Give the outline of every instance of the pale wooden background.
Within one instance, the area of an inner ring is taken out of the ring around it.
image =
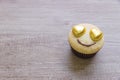
[[[120,0],[0,0],[0,80],[120,80],[120,36]],[[75,56],[71,51],[67,40],[69,31],[73,25],[79,23],[90,23],[96,25],[104,31],[105,37],[105,44],[101,51],[92,59],[81,59]]]

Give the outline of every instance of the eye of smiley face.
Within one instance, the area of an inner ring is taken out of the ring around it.
[[[103,35],[102,31],[101,31],[98,29],[93,28],[89,31],[89,35],[91,39],[94,43],[90,44],[86,44],[82,43],[79,39],[82,35],[83,37],[86,32],[86,28],[84,26],[80,25],[77,25],[72,28],[72,32],[77,39],[77,42],[82,45],[88,47],[92,46],[92,45],[96,44],[96,42],[102,39]]]
[[[96,29],[95,30],[94,28],[90,30],[90,36],[93,41],[99,41],[101,38],[102,40],[103,34],[100,30]]]
[[[77,25],[73,27],[72,30],[73,33],[76,38],[77,36],[77,38],[82,36],[86,31],[86,28],[85,27],[80,25]]]

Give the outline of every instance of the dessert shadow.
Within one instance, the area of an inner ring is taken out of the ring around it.
[[[92,64],[93,60],[94,62],[94,57],[93,56],[88,58],[89,57],[85,57],[83,58],[82,56],[82,59],[80,55],[77,55],[71,51],[70,52],[69,61],[70,65],[68,66],[71,71],[74,72],[79,72],[85,70],[86,70],[87,67],[91,64]]]

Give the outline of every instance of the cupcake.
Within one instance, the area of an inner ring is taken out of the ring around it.
[[[69,43],[71,47],[72,52],[78,56],[84,58],[89,58],[94,56],[102,47],[104,43],[104,40],[103,33],[99,28],[94,25],[90,24],[80,24],[73,26],[72,29],[69,34]]]

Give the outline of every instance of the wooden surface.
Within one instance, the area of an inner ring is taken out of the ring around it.
[[[120,80],[120,23],[120,0],[0,0],[0,80]],[[90,23],[96,25],[104,31],[105,37],[105,45],[101,50],[94,58],[90,59],[81,59],[75,56],[71,51],[68,42],[68,35],[69,31],[73,25],[79,23]]]

